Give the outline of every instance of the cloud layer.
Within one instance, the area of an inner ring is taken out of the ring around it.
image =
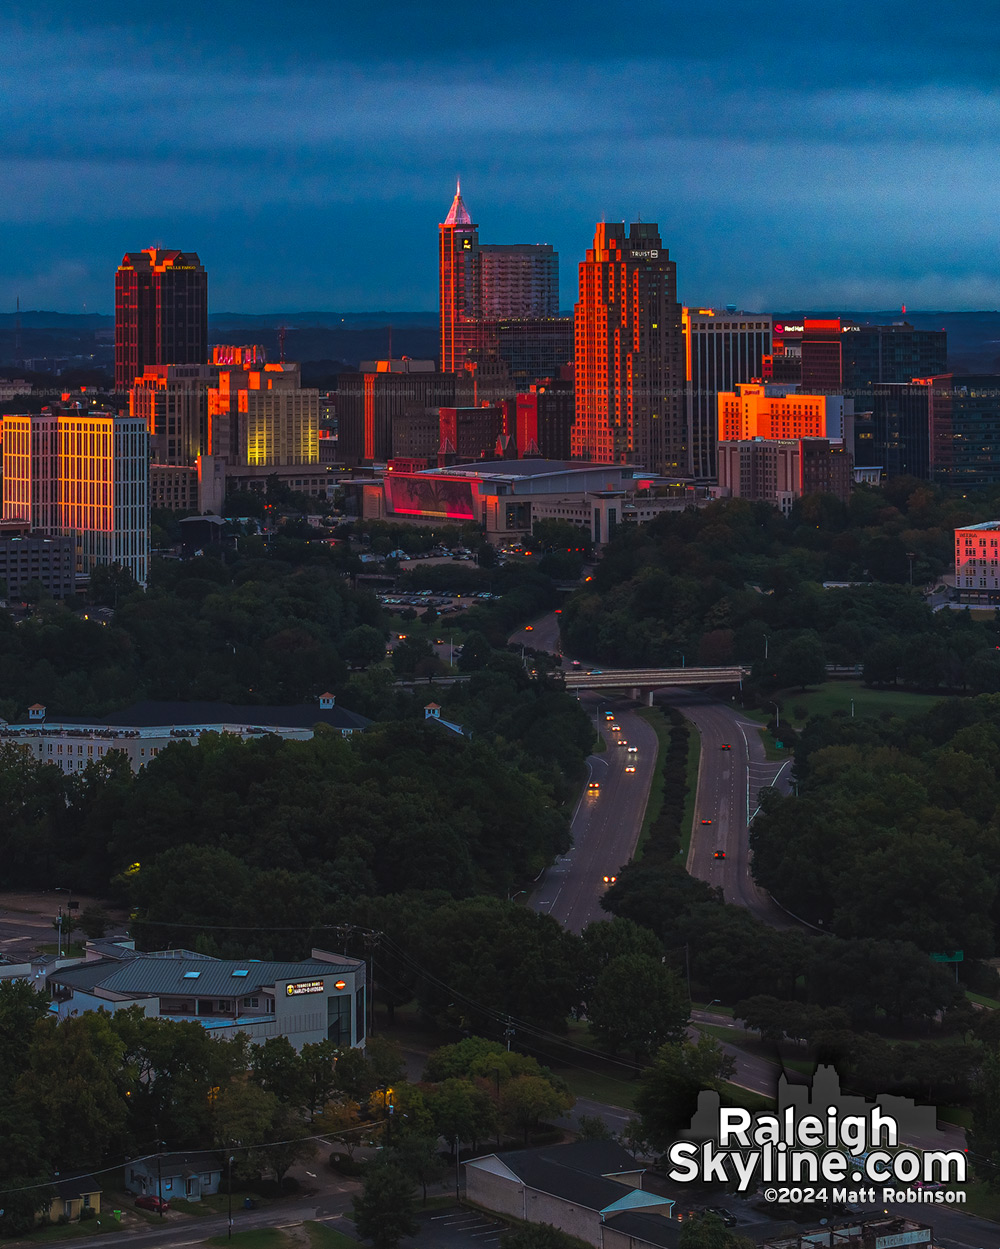
[[[162,2],[151,18],[116,0],[94,8],[66,0],[56,19],[41,21],[22,0],[12,0],[0,25],[11,71],[0,88],[5,195],[0,200],[0,305],[110,309],[113,269],[123,251],[157,242],[199,251],[209,268],[216,310],[432,308],[435,300],[435,233],[458,174],[485,241],[551,241],[562,255],[563,306],[573,303],[576,269],[600,217],[656,219],[677,266],[680,298],[768,307],[1000,306],[996,209],[1000,180],[997,18],[917,4],[815,6],[724,4],[641,3],[624,8],[520,4],[474,11],[422,1],[359,12],[295,0],[280,6],[219,1],[206,18],[191,4]]]

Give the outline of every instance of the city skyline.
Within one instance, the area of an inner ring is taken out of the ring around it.
[[[222,4],[206,15],[184,0],[142,17],[114,0],[95,14],[69,2],[53,17],[15,0],[0,21],[18,83],[5,89],[8,193],[0,245],[0,307],[111,310],[106,271],[125,252],[159,243],[196,249],[213,275],[213,306],[220,310],[430,310],[436,305],[435,232],[459,174],[474,217],[496,242],[549,242],[560,254],[564,309],[571,304],[576,272],[597,220],[656,219],[678,268],[681,301],[755,308],[988,308],[1000,305],[994,218],[1000,104],[991,74],[968,52],[992,37],[984,21],[887,3],[876,14],[856,3],[809,15],[779,4],[763,14],[744,5],[639,6],[625,24],[585,8],[512,6],[501,15],[470,14],[458,29],[431,3],[388,14],[351,13],[330,26],[313,6],[294,1],[280,12]]]

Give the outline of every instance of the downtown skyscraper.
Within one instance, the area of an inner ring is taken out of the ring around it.
[[[681,309],[676,296],[676,266],[663,247],[656,223],[637,223],[626,229],[624,223],[598,223],[593,247],[579,267],[579,295],[574,318],[575,342],[576,415],[572,433],[573,457],[619,463],[634,463],[656,473],[687,476],[689,460]]]
[[[460,372],[468,366],[506,368],[514,379],[527,385],[541,377],[553,375],[572,355],[569,319],[559,317],[558,255],[550,244],[486,244],[479,241],[478,226],[472,219],[458,187],[448,214],[439,229],[440,368],[443,373]]]
[[[197,254],[159,248],[150,248],[125,254],[115,276],[115,387],[120,393],[129,390],[135,380],[148,366],[167,365],[206,364],[208,352],[208,284],[207,273]]]

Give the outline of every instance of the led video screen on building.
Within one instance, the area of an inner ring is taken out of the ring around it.
[[[469,521],[477,520],[474,489],[475,482],[445,475],[403,474],[387,474],[384,481],[387,511],[396,514]]]

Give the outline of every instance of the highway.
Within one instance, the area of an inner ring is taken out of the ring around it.
[[[778,929],[797,925],[752,879],[748,838],[748,822],[756,809],[759,790],[767,786],[788,784],[792,758],[777,762],[767,761],[758,723],[749,720],[736,708],[691,691],[677,689],[659,692],[660,700],[676,708],[698,728],[701,741],[701,757],[695,807],[694,826],[686,866],[690,874],[722,889],[725,901],[746,907],[759,919]],[[725,853],[725,859],[714,858],[719,851]]]
[[[609,917],[601,908],[601,899],[607,888],[602,877],[615,874],[632,857],[641,827],[656,764],[658,744],[655,732],[646,721],[632,711],[615,712],[620,733],[612,733],[599,710],[615,706],[611,701],[588,696],[583,703],[608,746],[604,752],[588,757],[589,777],[601,786],[596,793],[585,789],[572,819],[572,848],[546,870],[530,897],[529,905],[538,912],[550,914],[569,930],[578,933],[591,921]],[[629,745],[639,747],[636,754],[628,754]],[[630,764],[636,768],[634,774],[624,771]],[[628,746],[618,744],[620,740],[627,741]]]

